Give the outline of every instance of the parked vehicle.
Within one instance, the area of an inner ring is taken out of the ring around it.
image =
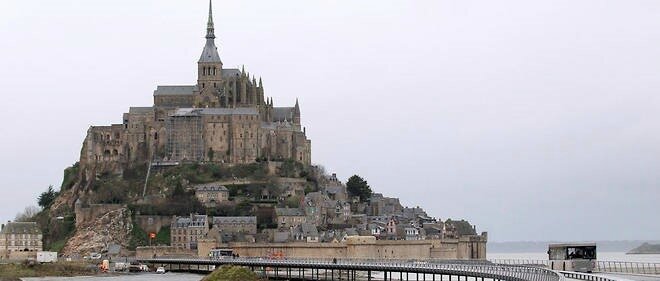
[[[235,256],[232,249],[212,249],[209,254],[210,259],[213,260],[217,260],[231,258],[235,257]]]
[[[120,262],[118,262],[114,264],[114,269],[116,272],[120,272],[127,271],[129,265],[126,263]]]
[[[166,272],[165,268],[163,267],[159,267],[156,269],[156,273],[159,274],[165,274]]]
[[[94,260],[98,260],[102,258],[102,255],[98,253],[91,253],[90,255],[90,259]]]
[[[563,244],[550,244],[548,251],[550,265],[550,269],[557,270],[583,272],[591,273],[596,266],[596,243],[565,243]]]
[[[141,264],[137,262],[131,262],[128,268],[129,270],[129,272],[141,272],[142,270]]]
[[[56,252],[42,251],[38,251],[37,254],[36,258],[37,262],[42,263],[52,263],[57,262],[58,258],[58,253]]]
[[[140,270],[143,272],[149,272],[150,270],[148,266],[149,265],[143,264],[140,265]]]

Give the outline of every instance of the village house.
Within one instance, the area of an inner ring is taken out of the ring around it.
[[[309,223],[304,223],[291,229],[293,239],[297,241],[302,241],[310,243],[319,243],[319,234],[316,225]]]
[[[275,216],[274,221],[276,221],[279,228],[280,227],[287,228],[294,227],[306,222],[306,217],[303,211],[299,209],[295,208],[275,208]]]
[[[205,238],[209,231],[208,217],[205,215],[192,214],[187,217],[182,217],[174,216],[171,225],[171,246],[179,248],[192,249],[197,249],[198,240]]]
[[[213,228],[217,228],[221,232],[224,234],[248,234],[252,235],[257,234],[257,216],[237,216],[229,217],[227,216],[223,217],[217,216],[212,218]]]
[[[207,184],[202,184],[194,186],[195,195],[200,202],[207,207],[215,207],[218,203],[225,202],[229,200],[229,190],[225,186],[215,183],[209,183]]]
[[[7,222],[7,224],[2,224],[0,232],[0,257],[9,258],[13,252],[31,252],[42,251],[43,243],[42,241],[43,235],[36,222]]]

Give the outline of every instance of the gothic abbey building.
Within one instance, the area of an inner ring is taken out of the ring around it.
[[[301,127],[300,109],[297,99],[294,107],[274,107],[272,98],[266,98],[261,79],[257,81],[242,69],[224,68],[215,41],[211,4],[209,2],[209,14],[206,35],[206,42],[197,64],[198,77],[196,85],[158,86],[153,94],[155,104],[150,107],[131,107],[128,113],[123,113],[123,123],[107,126],[93,126],[89,128],[81,153],[81,164],[100,170],[120,170],[124,165],[139,162],[161,162],[165,163],[186,162],[250,163],[262,160],[280,160],[291,159],[306,165],[311,164],[311,142],[306,136],[305,129]]]

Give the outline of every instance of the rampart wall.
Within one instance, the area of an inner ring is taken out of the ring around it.
[[[412,241],[402,240],[387,240],[361,239],[339,243],[230,243],[230,247],[238,254],[243,257],[266,257],[272,255],[281,255],[292,258],[359,258],[382,259],[472,259],[486,259],[486,236],[467,236],[460,239],[416,240]]]

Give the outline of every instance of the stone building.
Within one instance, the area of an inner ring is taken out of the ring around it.
[[[213,227],[224,233],[235,234],[250,234],[252,235],[257,234],[257,216],[244,216],[242,217],[212,217]]]
[[[305,214],[302,210],[295,208],[275,208],[275,216],[274,221],[278,222],[277,223],[278,227],[283,228],[288,228],[297,226],[301,224],[305,223],[307,218]]]
[[[12,252],[31,252],[42,251],[43,243],[42,241],[43,235],[36,222],[7,222],[7,224],[2,224],[0,232],[0,256],[5,257],[10,257]]]
[[[209,231],[208,217],[205,215],[200,215],[192,214],[187,217],[180,217],[174,216],[171,225],[171,246],[178,248],[191,249],[197,249],[198,240],[205,238]]]
[[[225,186],[215,183],[209,183],[207,184],[202,184],[194,186],[195,195],[199,201],[207,207],[214,207],[218,203],[225,202],[229,200],[229,190]]]
[[[291,107],[275,107],[272,97],[266,97],[262,80],[248,73],[244,69],[224,68],[215,40],[214,25],[210,4],[204,47],[197,63],[197,82],[193,85],[158,85],[153,93],[154,105],[147,107],[131,107],[123,116],[123,123],[106,126],[91,126],[84,141],[80,162],[83,166],[98,171],[108,171],[121,172],[126,165],[138,162],[174,162],[189,161],[193,162],[250,163],[259,160],[282,160],[291,159],[307,165],[311,164],[311,144],[301,123],[301,110],[298,101]]]

